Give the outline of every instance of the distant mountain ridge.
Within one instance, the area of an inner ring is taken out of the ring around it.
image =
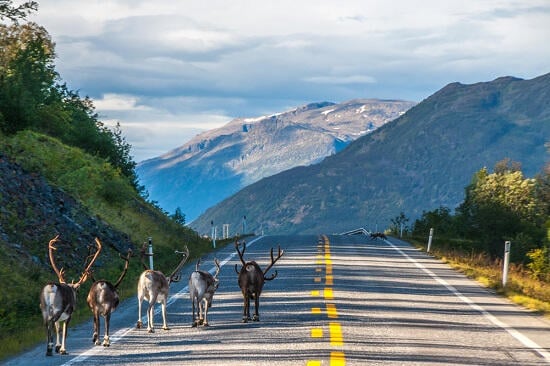
[[[446,86],[408,111],[402,116],[349,144],[345,149],[315,165],[295,168],[256,182],[208,210],[192,223],[192,227],[202,233],[208,233],[210,221],[229,224],[234,228],[240,227],[242,215],[246,215],[249,231],[272,233],[300,233],[339,232],[362,226],[385,228],[401,211],[412,220],[420,216],[424,210],[431,210],[443,205],[453,209],[463,200],[464,189],[470,182],[474,173],[485,166],[492,170],[495,163],[505,158],[520,162],[526,176],[534,176],[549,158],[544,145],[550,141],[550,73],[530,80],[509,77],[468,85],[453,83]]]
[[[145,186],[151,199],[158,202],[161,207],[171,213],[179,206],[190,222],[205,210],[244,187],[263,178],[297,166],[306,166],[320,161],[324,158],[337,152],[359,137],[373,131],[387,122],[398,117],[416,103],[406,101],[366,99],[356,99],[338,104],[329,102],[311,103],[286,112],[254,118],[238,118],[219,128],[202,133],[183,145],[159,157],[139,163],[136,170],[141,183]]]

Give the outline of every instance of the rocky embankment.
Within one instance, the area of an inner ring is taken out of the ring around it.
[[[115,252],[124,252],[133,246],[127,235],[111,228],[99,218],[92,215],[72,197],[61,190],[49,185],[44,177],[35,173],[29,173],[5,155],[0,152],[0,249],[3,254],[20,262],[38,265],[44,268],[49,268],[47,245],[49,240],[58,235],[60,236],[59,250],[55,253],[60,265],[67,269],[74,269],[75,273],[81,268],[88,252],[88,245],[92,244],[95,237],[99,237],[105,249],[98,262],[98,266]],[[72,279],[73,271],[67,270],[68,280]]]

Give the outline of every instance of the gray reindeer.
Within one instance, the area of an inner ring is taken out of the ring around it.
[[[218,275],[220,270],[219,260],[215,259],[216,271],[214,275],[202,270],[199,270],[200,264],[200,258],[197,262],[195,271],[191,273],[189,280],[189,292],[192,304],[192,315],[193,319],[192,323],[192,327],[196,327],[200,325],[205,326],[209,325],[207,316],[208,311],[212,304],[213,296],[219,285]],[[196,308],[198,312],[194,312]]]

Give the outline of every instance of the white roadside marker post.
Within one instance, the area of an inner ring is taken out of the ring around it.
[[[432,228],[430,228],[428,244],[427,248],[427,252],[430,253],[431,249],[432,239],[433,239],[434,229]]]
[[[502,286],[505,287],[506,286],[508,274],[509,260],[510,253],[511,243],[510,241],[505,241],[504,263],[503,268],[502,282]]]

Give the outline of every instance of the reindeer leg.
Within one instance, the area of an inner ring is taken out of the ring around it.
[[[207,299],[203,299],[204,303],[204,319],[203,326],[209,326],[208,320],[207,319],[208,309],[210,305]]]
[[[48,320],[46,324],[47,342],[47,349],[46,356],[52,356],[53,354],[53,345],[54,347],[53,340],[53,333],[54,323],[52,319]]]
[[[255,312],[254,316],[252,320],[255,321],[259,321],[259,295],[257,292],[254,297],[255,303]]]
[[[104,318],[105,328],[105,332],[104,339],[102,345],[105,347],[109,347],[110,345],[109,330],[110,326],[110,322],[111,314],[110,310],[108,310],[105,315]]]
[[[62,343],[59,352],[62,355],[66,355],[68,354],[65,347],[66,340],[67,334],[67,329],[70,318],[63,322],[63,326],[62,333],[63,331],[62,338]]]
[[[192,300],[192,327],[196,327],[198,326],[198,322],[197,318],[195,314],[195,308],[196,308],[195,304],[197,300],[195,296]],[[197,307],[198,309],[198,306]]]
[[[162,311],[163,323],[163,330],[167,330],[171,329],[167,326],[166,311],[166,299],[163,299],[162,303],[161,304]]]
[[[143,326],[141,318],[142,310],[142,302],[143,298],[142,297],[138,297],[138,318],[136,326],[137,330],[138,329],[142,328]]]
[[[249,309],[250,305],[250,301],[249,294],[247,293],[245,293],[243,297],[244,297],[243,315],[243,319],[242,321],[243,323],[247,323],[250,318],[250,313]]]
[[[148,324],[147,329],[148,333],[154,333],[154,318],[153,320],[154,314],[154,303],[155,303],[152,298],[151,301],[149,304],[147,311],[147,318]]]
[[[60,352],[61,347],[60,336],[60,332],[59,330],[60,326],[59,321],[55,321],[56,338],[55,352],[58,353]]]
[[[99,313],[98,311],[94,311],[94,325],[93,340],[92,340],[95,345],[99,345],[100,344],[98,339],[99,337],[100,330],[99,321],[100,321],[99,317]]]

